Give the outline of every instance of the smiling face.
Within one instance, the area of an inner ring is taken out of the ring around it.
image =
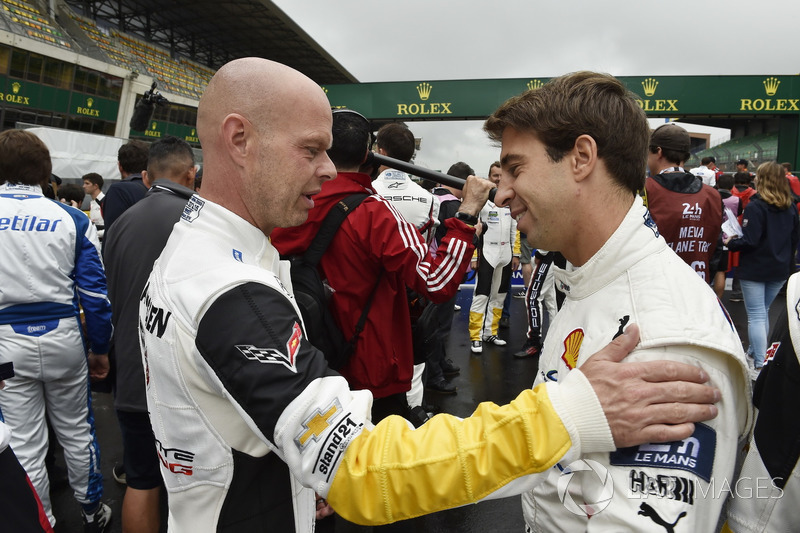
[[[567,244],[571,226],[569,218],[571,212],[570,205],[573,183],[567,171],[568,165],[567,156],[559,162],[552,162],[545,150],[545,146],[532,132],[521,132],[511,127],[507,127],[502,134],[502,151],[501,155],[502,175],[496,199],[497,203],[510,207],[511,213],[517,220],[519,230],[527,235],[528,240],[534,248],[562,251]]]

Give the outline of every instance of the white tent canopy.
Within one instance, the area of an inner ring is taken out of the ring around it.
[[[50,152],[54,174],[62,178],[69,178],[79,179],[84,175],[91,172],[95,172],[101,175],[105,181],[120,179],[117,160],[117,155],[119,147],[126,143],[126,139],[62,129],[43,127],[30,127],[28,131],[38,136],[46,145]]]

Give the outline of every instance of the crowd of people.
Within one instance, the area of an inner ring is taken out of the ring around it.
[[[14,258],[0,263],[0,363],[14,363],[0,396],[0,504],[13,531],[52,531],[54,524],[46,464],[50,426],[61,447],[86,532],[107,531],[113,515],[103,496],[89,382],[110,381],[124,458],[112,476],[127,483],[120,518],[125,532],[159,532],[163,491],[168,492],[168,531],[335,531],[342,520],[387,531],[405,531],[402,520],[479,501],[519,495],[528,531],[635,530],[719,531],[729,512],[732,531],[764,531],[789,522],[793,507],[715,495],[714,481],[740,486],[737,466],[745,459],[746,484],[768,478],[772,493],[797,500],[791,479],[798,452],[790,447],[775,451],[780,413],[756,417],[752,399],[781,411],[779,392],[796,396],[781,368],[797,368],[792,332],[800,331],[795,270],[800,227],[791,170],[771,161],[729,176],[710,159],[688,172],[690,134],[670,123],[651,132],[635,97],[612,76],[590,72],[571,73],[508,100],[488,118],[483,128],[501,150],[483,179],[463,160],[447,171],[465,184],[418,184],[409,174],[375,163],[370,151],[405,162],[414,158],[414,135],[405,124],[390,123],[377,130],[356,110],[333,110],[320,86],[289,67],[263,59],[245,58],[225,64],[211,80],[198,106],[197,131],[205,152],[201,174],[188,144],[171,136],[149,144],[130,140],[118,152],[120,178],[105,190],[102,175],[83,175],[83,187],[58,186],[58,202],[43,197],[52,174],[49,153],[37,136],[17,129],[0,133],[0,244]],[[448,353],[456,294],[471,269],[476,277],[469,314],[470,358],[506,345],[500,333],[511,293],[511,272],[523,268],[527,340],[513,356],[539,365],[536,381],[507,405],[483,403],[467,418],[427,412],[423,393],[456,394],[451,378],[461,372]],[[331,315],[350,348],[336,366],[315,345],[293,291],[289,258],[303,256],[335,209],[347,210],[317,266]],[[581,460],[592,462],[614,487],[601,505],[568,506],[559,476]],[[730,272],[736,272],[748,318],[747,352],[720,298]],[[770,346],[769,307],[789,279],[784,316]]]

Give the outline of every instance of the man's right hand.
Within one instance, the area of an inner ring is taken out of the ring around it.
[[[491,181],[471,175],[467,177],[463,191],[462,202],[459,211],[477,216],[488,200],[489,193],[495,186]]]
[[[591,384],[600,401],[613,435],[615,445],[620,448],[651,442],[667,442],[688,438],[694,431],[694,423],[714,418],[718,411],[713,404],[721,399],[721,393],[718,389],[703,384],[710,380],[708,374],[698,367],[673,361],[621,362],[639,342],[639,331],[637,325],[630,325],[625,332],[587,360],[580,368]]]

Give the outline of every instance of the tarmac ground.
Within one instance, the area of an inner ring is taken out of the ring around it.
[[[523,299],[511,298],[510,328],[500,330],[500,336],[509,342],[503,347],[485,345],[481,355],[470,354],[467,328],[472,289],[464,286],[459,293],[457,303],[462,307],[455,315],[447,354],[461,369],[460,374],[452,379],[458,388],[457,395],[445,395],[426,392],[425,403],[433,405],[436,412],[444,412],[463,417],[469,416],[479,403],[487,401],[503,404],[512,400],[524,389],[532,385],[537,370],[538,358],[516,359],[512,355],[523,345],[526,329]],[[435,533],[520,533],[524,531],[524,524],[519,496],[452,509],[395,524],[389,529],[396,532]],[[104,502],[112,508],[114,518],[109,533],[122,532],[120,516],[125,487],[114,480],[112,470],[114,464],[122,462],[122,444],[111,395],[107,393],[93,393],[93,403],[101,452],[101,470],[104,475]],[[56,533],[81,533],[82,527],[79,508],[66,481],[55,480],[51,489],[54,513],[57,520]],[[726,291],[723,300],[745,345],[747,334],[747,321],[743,302],[729,302],[730,291]],[[336,533],[364,533],[373,529],[356,526],[337,519]],[[781,292],[772,306],[770,315],[772,324],[779,313],[785,293]],[[63,469],[63,457],[58,452],[56,465]],[[164,514],[161,531],[166,532],[166,518]]]

